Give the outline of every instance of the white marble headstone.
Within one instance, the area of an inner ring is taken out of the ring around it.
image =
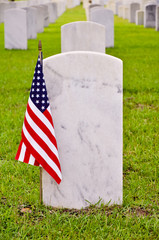
[[[87,207],[89,203],[93,204],[97,203],[100,198],[102,203],[118,204],[122,204],[122,103],[122,61],[114,57],[101,53],[80,51],[78,52],[69,52],[56,55],[48,58],[44,60],[44,74],[50,102],[54,123],[57,142],[58,146],[63,178],[59,186],[49,174],[43,170],[42,172],[43,200],[44,204],[60,208],[74,208],[78,209]]]
[[[123,17],[124,13],[124,6],[123,5],[119,5],[118,11],[118,15],[119,17]]]
[[[48,5],[42,4],[43,5],[38,5],[42,8],[43,12],[44,26],[45,27],[47,27],[49,24],[49,16]]]
[[[93,10],[90,10],[90,21],[91,21],[104,25],[106,29],[106,34],[105,41],[106,39],[105,47],[114,47],[114,15],[112,10],[107,9],[98,8]]]
[[[44,30],[44,12],[42,7],[40,6],[35,6],[37,5],[33,6],[37,11],[37,21],[36,19],[37,25],[37,33],[42,33]]]
[[[59,17],[60,16],[65,12],[66,8],[66,1],[64,0],[53,0],[53,3],[54,1],[57,5],[57,16]]]
[[[0,23],[4,22],[4,11],[5,11],[10,8],[10,7],[9,3],[5,2],[0,2]]]
[[[136,13],[136,25],[144,25],[144,11],[140,10],[137,10]]]
[[[30,39],[36,39],[37,37],[37,9],[33,7],[27,7],[29,8],[24,8],[25,11],[26,9],[27,17],[27,38]]]
[[[119,6],[123,3],[121,1],[117,1],[115,4],[116,6],[115,10],[115,14],[118,15],[119,13]]]
[[[156,24],[156,4],[150,4],[145,6],[144,22],[144,27],[150,27],[155,28]]]
[[[136,11],[139,10],[140,10],[140,4],[138,3],[131,3],[130,6],[130,15],[129,22],[131,23],[135,23],[136,19]]]
[[[130,7],[128,5],[124,5],[126,6],[123,6],[123,19],[129,19],[130,17]]]
[[[159,31],[159,6],[157,6],[156,9],[156,31]]]
[[[91,12],[98,9],[102,9],[105,7],[99,4],[89,4],[87,7],[86,11],[87,21],[90,21],[90,12]]]
[[[66,24],[61,27],[61,50],[62,52],[75,51],[95,51],[103,53],[105,53],[105,28],[103,25],[92,22],[84,21],[80,21],[78,22],[74,22]]]
[[[57,17],[57,4],[52,2],[47,4],[48,6],[49,20],[50,23],[54,23],[56,21]]]
[[[10,9],[5,11],[4,16],[5,42],[5,48],[8,49],[27,49],[27,18],[26,11],[21,9]]]

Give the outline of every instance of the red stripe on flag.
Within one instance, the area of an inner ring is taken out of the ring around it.
[[[32,110],[29,105],[28,103],[27,108],[28,113],[32,119],[39,127],[39,128],[43,130],[43,131],[47,136],[56,148],[57,148],[57,143],[55,138],[50,131],[46,126],[37,116]]]
[[[57,166],[61,172],[61,169],[59,161],[55,154],[54,154],[48,146],[39,136],[32,128],[27,121],[26,117],[24,120],[24,123],[27,130],[32,137],[38,144],[47,154]]]
[[[19,158],[22,146],[23,142],[22,139],[19,145],[17,153],[15,157],[16,160],[19,160]]]
[[[47,163],[41,156],[32,146],[27,139],[24,134],[22,130],[22,138],[27,148],[29,148],[31,150],[32,154],[35,158],[35,159],[39,159],[38,160],[41,165],[55,180],[59,185],[61,181],[61,180],[56,173]]]
[[[52,117],[47,109],[46,109],[43,113],[50,123],[51,123],[53,127],[54,129],[54,125],[53,122]]]
[[[38,161],[35,159],[35,163],[34,164],[35,166],[39,166],[40,165]]]
[[[30,155],[30,153],[27,147],[25,153],[25,154],[23,162],[28,163],[29,161]]]

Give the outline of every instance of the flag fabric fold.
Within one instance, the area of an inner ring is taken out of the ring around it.
[[[61,168],[59,159],[56,139],[55,135],[54,128],[50,106],[45,83],[40,57],[39,56],[36,65],[29,98],[25,115],[22,131],[22,137],[15,159],[32,165],[43,167],[55,180],[59,184],[62,179]]]

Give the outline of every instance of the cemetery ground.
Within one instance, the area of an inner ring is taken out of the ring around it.
[[[115,47],[107,50],[107,54],[115,56],[123,60],[124,70],[124,105],[123,109],[124,113],[123,120],[124,133],[123,150],[123,206],[104,206],[98,207],[98,203],[90,208],[82,210],[53,209],[40,204],[39,197],[39,168],[18,162],[14,159],[21,137],[21,131],[34,70],[38,53],[37,47],[39,38],[42,40],[44,58],[48,57],[54,54],[60,53],[60,28],[63,24],[74,21],[86,20],[84,9],[80,6],[73,9],[68,10],[57,20],[55,24],[51,24],[45,29],[44,33],[38,34],[38,39],[28,41],[28,50],[4,50],[4,25],[0,23],[0,136],[0,217],[1,221],[0,226],[0,239],[112,239],[159,239],[159,167],[159,89],[159,33],[154,30],[128,23],[128,21],[115,16]]]

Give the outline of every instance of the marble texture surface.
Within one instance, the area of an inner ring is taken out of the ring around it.
[[[103,25],[92,22],[84,21],[80,21],[78,22],[74,22],[66,24],[61,27],[61,52],[76,51],[93,51],[98,52],[105,53],[105,28]]]
[[[100,200],[105,204],[110,201],[110,204],[116,203],[121,205],[122,201],[122,103],[122,78],[123,74],[122,69],[122,61],[114,57],[100,53],[78,51],[80,52],[71,52],[59,54],[48,58],[44,60],[44,74],[53,117],[57,142],[58,146],[63,178],[59,186],[44,170],[42,171],[43,199],[44,204],[60,208],[74,208],[78,209],[87,207],[89,203],[94,204]]]
[[[8,49],[27,49],[27,18],[26,11],[21,9],[8,9],[10,10],[6,10],[4,14],[4,26],[5,32],[4,30],[5,36],[5,48]]]
[[[140,10],[136,11],[136,25],[144,25],[144,11]]]
[[[89,14],[90,20],[91,21],[104,25],[106,30],[105,41],[105,47],[114,47],[114,16],[113,11],[109,10],[110,9],[98,8],[98,6],[96,10],[96,8],[91,9]]]
[[[156,4],[149,4],[145,6],[144,22],[144,27],[155,28],[156,24]]]
[[[130,15],[129,22],[131,23],[135,23],[136,19],[136,11],[139,10],[140,10],[140,4],[138,3],[131,3],[130,6]]]

